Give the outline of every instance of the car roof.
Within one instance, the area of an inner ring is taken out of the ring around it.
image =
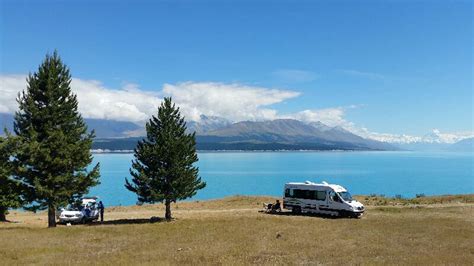
[[[82,204],[84,205],[90,203],[96,203],[96,198],[93,198],[89,197],[87,198],[83,198],[82,200]]]

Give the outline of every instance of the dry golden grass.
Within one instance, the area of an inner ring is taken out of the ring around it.
[[[14,211],[8,218],[19,222],[0,224],[2,244],[0,248],[0,264],[155,264],[341,264],[474,264],[474,212],[473,195],[425,198],[419,203],[396,201],[387,200],[387,206],[380,206],[379,199],[372,201],[368,199],[369,206],[366,215],[360,219],[333,219],[311,216],[275,215],[259,213],[262,203],[275,200],[269,197],[231,197],[220,200],[180,203],[173,206],[175,221],[148,223],[150,216],[163,216],[162,205],[154,205],[108,208],[106,214],[107,223],[100,225],[81,225],[69,227],[63,226],[53,229],[46,229],[46,213],[34,214]]]

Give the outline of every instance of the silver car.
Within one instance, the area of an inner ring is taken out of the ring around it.
[[[71,204],[66,207],[60,210],[59,218],[59,222],[64,224],[71,223],[85,223],[98,220],[99,216],[99,210],[97,204],[97,197],[82,198],[82,202],[79,206],[71,205]]]

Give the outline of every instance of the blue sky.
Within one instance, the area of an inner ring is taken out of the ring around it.
[[[78,79],[99,81],[103,87],[119,90],[128,84],[143,92],[150,91],[162,95],[163,84],[179,84],[184,82],[229,84],[297,92],[297,96],[287,97],[265,107],[284,115],[307,110],[342,108],[344,121],[377,132],[400,134],[423,135],[436,128],[444,132],[473,131],[473,7],[471,1],[211,1],[68,1],[1,1],[1,56],[0,75],[23,75],[36,69],[46,52],[57,49],[72,71],[73,76]]]

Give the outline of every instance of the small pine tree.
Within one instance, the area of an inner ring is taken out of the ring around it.
[[[19,183],[11,178],[13,168],[11,158],[14,154],[13,137],[9,136],[8,139],[0,136],[0,222],[7,221],[6,216],[10,208],[16,208],[21,207],[21,198],[20,196],[21,192]]]
[[[31,205],[26,209],[34,211],[48,208],[48,227],[56,227],[56,208],[76,200],[88,192],[89,188],[99,183],[99,163],[88,172],[87,167],[92,161],[91,148],[94,132],[87,133],[87,127],[78,111],[78,103],[76,95],[72,93],[70,85],[71,77],[68,67],[62,62],[56,51],[52,55],[48,55],[39,67],[38,72],[29,75],[27,79],[27,90],[22,92],[18,97],[19,111],[15,113],[14,129],[20,145],[14,160],[14,178],[25,185],[24,197]]]
[[[173,104],[171,98],[165,98],[158,110],[158,117],[153,116],[146,125],[147,138],[139,141],[134,151],[134,158],[130,172],[133,184],[126,179],[125,187],[129,190],[137,194],[139,201],[149,203],[164,202],[166,207],[165,217],[168,221],[172,218],[170,204],[174,202],[194,196],[198,190],[204,188],[206,184],[201,179],[198,175],[198,168],[194,165],[198,160],[196,149],[195,133],[190,134],[186,132],[186,124],[183,117],[181,117],[179,109]]]

